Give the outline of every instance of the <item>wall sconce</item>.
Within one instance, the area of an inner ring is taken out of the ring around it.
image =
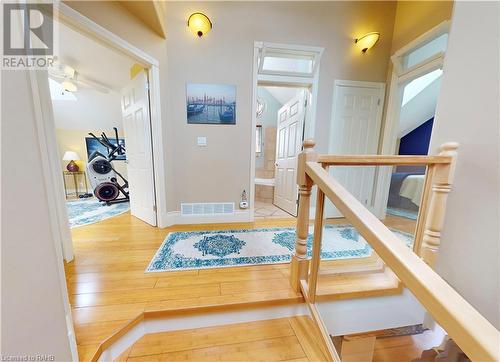
[[[193,33],[199,37],[201,37],[209,32],[212,28],[212,24],[209,18],[205,14],[197,12],[190,15],[187,24],[189,28]]]
[[[362,52],[362,53],[366,53],[366,51],[374,46],[378,41],[380,37],[380,33],[378,32],[370,32],[355,40],[356,45],[359,47]]]

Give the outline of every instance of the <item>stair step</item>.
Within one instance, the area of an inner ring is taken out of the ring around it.
[[[288,360],[294,360],[327,361],[319,344],[319,338],[312,320],[307,316],[294,316],[292,317],[248,322],[157,333],[146,334],[138,340],[119,357],[116,361],[135,360],[172,360],[194,361],[207,360],[261,360],[271,361]]]
[[[388,268],[384,268],[383,270],[369,273],[333,274],[320,274],[317,286],[317,301],[328,300],[335,300],[357,298],[398,294],[402,293],[402,284],[393,272]]]
[[[326,261],[321,262],[320,270],[318,275],[345,274],[360,274],[377,272],[381,272],[385,270],[385,265],[378,255],[373,255],[369,257],[349,259]]]

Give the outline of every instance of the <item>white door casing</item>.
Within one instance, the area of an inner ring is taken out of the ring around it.
[[[383,83],[342,81],[336,81],[334,88],[332,118],[330,134],[329,154],[377,154],[381,127],[381,122],[385,87]],[[376,171],[376,167],[360,167],[330,166],[330,174],[335,178],[350,192],[369,209],[373,212],[374,208],[374,191]],[[341,214],[328,199],[325,206],[325,217],[341,217]]]
[[[274,204],[294,216],[297,216],[297,203],[298,191],[296,179],[297,167],[297,156],[300,152],[302,148],[303,135],[307,90],[303,90],[299,95],[288,102],[278,111],[276,146],[275,183],[274,194]]]
[[[151,225],[156,226],[157,224],[155,201],[155,193],[150,115],[148,81],[146,71],[141,71],[122,92],[122,112],[126,146],[127,170],[129,185],[131,214]]]

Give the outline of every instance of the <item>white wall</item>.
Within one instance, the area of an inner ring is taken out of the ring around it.
[[[333,87],[334,79],[344,79],[370,81],[385,81],[388,66],[396,2],[351,2],[343,1],[314,2],[298,1],[289,2],[167,2],[166,9],[168,67],[167,116],[169,129],[168,152],[176,153],[169,171],[175,175],[171,203],[168,210],[179,210],[180,202],[237,202],[243,190],[249,190],[252,126],[252,101],[253,48],[255,40],[325,47],[321,61],[317,103],[316,138],[318,151],[323,152],[327,151]],[[236,84],[237,90],[236,125],[189,125],[186,121],[185,86],[190,83]],[[213,21],[213,30],[201,39],[195,38],[186,26],[188,15],[196,10],[208,15]],[[354,45],[354,38],[374,29],[383,33],[378,45],[365,54],[361,54]],[[196,147],[197,136],[207,136],[208,147]]]
[[[500,254],[499,215],[500,203],[499,116],[499,2],[455,2],[452,25],[444,67],[444,72],[430,149],[435,152],[440,144],[447,141],[456,141],[460,143],[455,180],[449,200],[437,266],[438,272],[462,295],[498,328],[500,328]]]
[[[50,227],[49,212],[54,200],[48,200],[45,188],[40,150],[38,141],[29,81],[25,71],[2,71],[1,170],[1,293],[2,297],[1,320],[2,339],[1,344],[2,356],[14,355],[21,356],[53,355],[57,361],[68,361],[72,359],[66,324],[65,307],[68,311],[66,289],[61,282],[62,276],[57,268],[62,268],[62,257],[60,248],[56,248],[54,241],[55,237]]]

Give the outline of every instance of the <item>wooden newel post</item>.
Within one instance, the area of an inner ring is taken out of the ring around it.
[[[428,212],[425,223],[424,233],[422,243],[421,255],[424,261],[432,267],[434,267],[440,243],[441,235],[446,209],[447,198],[452,186],[456,161],[458,143],[451,142],[443,144],[440,148],[439,156],[447,156],[452,158],[451,163],[441,164],[436,164],[433,177],[433,183],[430,198]]]
[[[313,184],[312,180],[306,175],[305,167],[307,161],[316,161],[317,155],[313,149],[315,142],[310,139],[303,141],[303,150],[298,156],[297,163],[297,182],[299,190],[299,197],[297,221],[295,251],[291,263],[291,278],[290,280],[292,288],[296,291],[300,291],[300,280],[307,278],[308,270],[307,247],[307,243],[309,224],[309,216],[311,191]]]

